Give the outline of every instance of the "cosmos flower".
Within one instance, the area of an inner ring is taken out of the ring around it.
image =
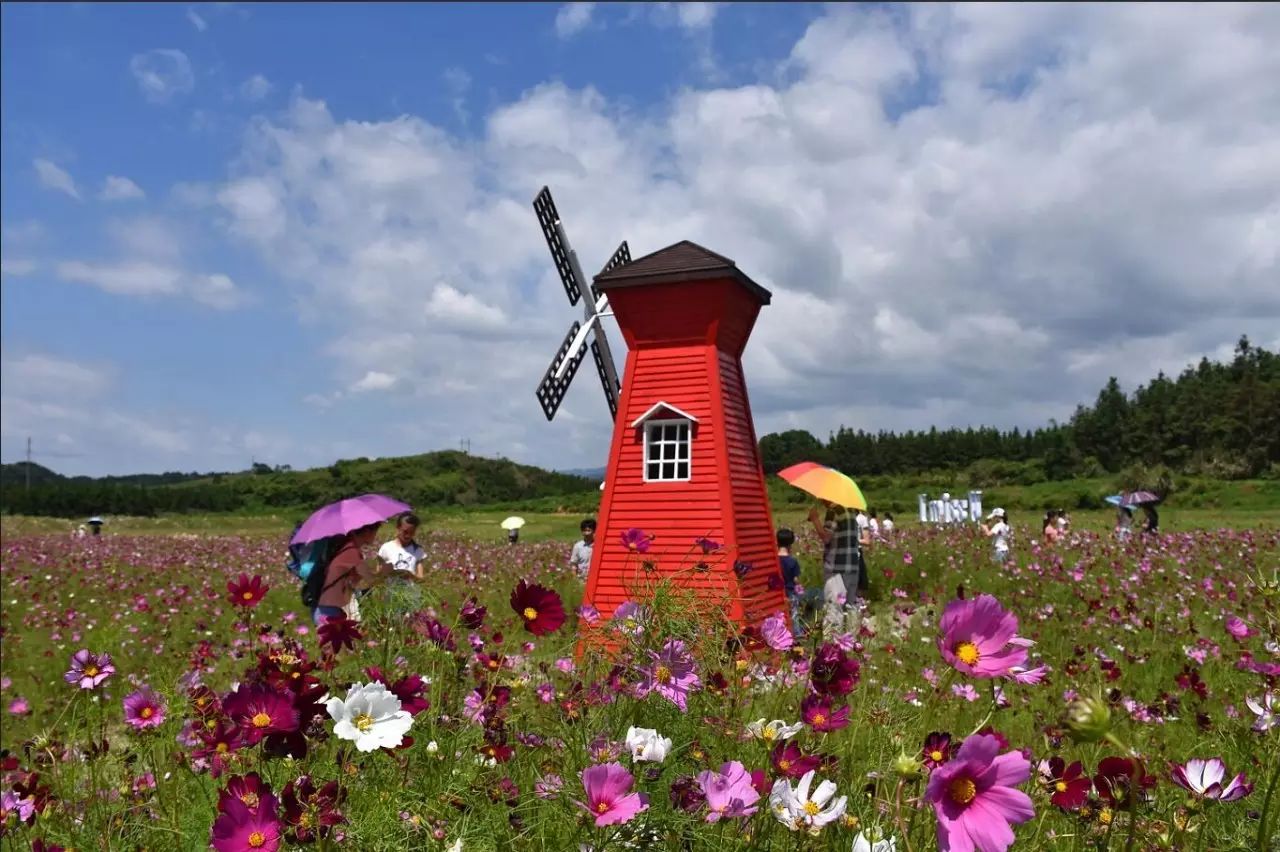
[[[1029,821],[1035,814],[1029,796],[1013,787],[1030,778],[1030,761],[1019,752],[1009,752],[998,756],[999,742],[995,736],[978,734],[965,739],[954,759],[932,771],[925,795],[932,803],[938,823],[937,836],[940,852],[973,852],[1005,852],[1015,839],[1011,825]]]
[[[654,691],[669,700],[683,711],[687,709],[686,696],[690,691],[698,689],[701,685],[692,656],[687,652],[683,641],[672,639],[666,641],[660,652],[648,651],[652,662],[640,670],[646,679],[638,686],[638,696],[643,697]]]
[[[597,827],[624,824],[649,807],[646,794],[630,792],[635,782],[633,776],[622,765],[615,763],[603,763],[582,770],[581,777],[586,795],[586,803],[576,803],[592,815]]]
[[[805,755],[797,745],[793,743],[778,742],[770,753],[771,763],[777,773],[786,777],[798,778],[821,767],[824,761],[823,757],[816,755]]]
[[[847,807],[847,796],[834,797],[838,787],[832,782],[824,779],[810,796],[810,789],[815,776],[814,770],[809,770],[803,776],[793,790],[790,780],[784,778],[775,782],[769,797],[770,808],[776,819],[792,831],[805,831],[815,836],[819,834],[822,828],[843,816]]]
[[[64,678],[68,683],[87,690],[96,688],[115,674],[116,670],[112,662],[111,656],[107,653],[95,654],[86,649],[82,649],[71,656],[69,671],[64,674]]]
[[[227,582],[228,598],[229,602],[237,607],[251,608],[256,607],[261,601],[269,589],[264,583],[261,576],[255,575],[251,578],[246,573],[241,573],[236,580]]]
[[[1260,733],[1265,733],[1280,724],[1280,707],[1277,707],[1275,700],[1276,696],[1274,692],[1267,690],[1260,700],[1252,697],[1246,697],[1245,702],[1250,710],[1257,718],[1251,730]]]
[[[253,811],[260,807],[263,798],[271,793],[270,789],[257,772],[251,772],[246,775],[229,777],[225,788],[219,792],[217,807],[218,813],[225,813],[231,807],[233,802],[238,801]]]
[[[756,812],[760,793],[754,788],[751,775],[742,764],[736,761],[723,763],[719,771],[705,771],[697,775],[696,779],[704,795],[708,811],[706,822],[716,822],[723,818],[748,817]]]
[[[289,826],[288,839],[294,842],[304,844],[328,835],[333,827],[346,822],[345,818],[338,809],[344,795],[336,781],[331,781],[318,788],[309,775],[302,775],[287,783],[282,792],[284,822]]]
[[[644,631],[644,627],[648,617],[648,611],[642,606],[632,601],[625,601],[615,609],[612,621],[621,630],[631,636],[640,636]]]
[[[1189,759],[1185,765],[1171,765],[1171,778],[1174,783],[1193,793],[1197,798],[1227,802],[1243,798],[1251,793],[1254,788],[1242,772],[1224,784],[1223,780],[1227,774],[1227,768],[1221,759],[1216,757],[1207,760],[1197,758]]]
[[[154,691],[145,686],[122,699],[126,723],[138,730],[159,726],[165,721],[165,706],[163,701]]]
[[[849,694],[860,679],[860,666],[857,661],[849,658],[844,650],[833,643],[823,643],[815,656],[810,672],[810,685],[817,693],[831,697],[837,697]]]
[[[655,729],[637,728],[633,726],[628,729],[625,739],[626,746],[634,761],[640,762],[644,761],[662,763],[672,747],[672,739],[660,736]]]
[[[788,627],[784,616],[778,614],[765,619],[761,625],[761,634],[766,644],[774,650],[789,650],[794,644],[794,636]]]
[[[896,839],[885,835],[880,831],[869,827],[860,832],[854,839],[852,852],[896,852]]]
[[[30,714],[30,704],[24,697],[18,696],[11,701],[7,709],[10,714],[18,716],[24,716]]]
[[[629,528],[621,533],[621,542],[624,548],[632,552],[645,553],[649,550],[653,536],[647,535],[644,531],[637,528]]]
[[[830,732],[842,729],[848,726],[849,722],[850,708],[846,705],[834,710],[831,699],[825,696],[814,694],[805,697],[801,703],[801,717],[803,722],[818,732]]]
[[[230,801],[226,810],[219,814],[212,826],[212,848],[218,852],[245,852],[249,850],[265,852],[277,852],[281,846],[281,825],[276,813],[277,805],[275,797],[266,792],[260,799],[257,808],[251,808],[237,798]]]
[[[1254,633],[1246,622],[1237,616],[1231,615],[1225,619],[1225,629],[1231,636],[1237,640],[1242,640],[1246,639]]]
[[[789,725],[779,718],[769,722],[762,718],[746,724],[746,730],[750,735],[767,743],[772,743],[776,740],[787,740],[804,728],[802,721]]]
[[[960,672],[979,678],[1009,676],[1014,668],[1023,666],[1027,658],[1026,641],[1017,636],[1018,622],[1016,617],[1002,608],[996,598],[990,595],[980,595],[970,600],[954,600],[946,606],[939,624],[942,634],[938,641],[938,648],[944,659]]]
[[[922,749],[922,761],[927,768],[935,769],[951,760],[958,747],[952,741],[951,734],[943,732],[931,732],[925,739]]]
[[[327,648],[335,655],[344,647],[354,650],[356,642],[363,639],[363,634],[359,628],[357,622],[345,616],[327,619],[319,626],[318,635],[320,645]]]
[[[1129,758],[1108,757],[1101,760],[1093,780],[1096,791],[1109,802],[1116,807],[1126,808],[1132,805],[1136,799],[1144,798],[1147,791],[1156,785],[1156,777],[1147,774],[1139,762]]]
[[[412,715],[401,708],[401,701],[382,684],[377,682],[366,685],[357,683],[351,686],[345,699],[334,697],[326,702],[325,707],[334,723],[334,734],[341,739],[353,741],[359,752],[370,752],[382,748],[399,747],[412,724]]]
[[[701,549],[702,553],[705,555],[717,552],[722,548],[722,544],[707,537],[701,537],[694,540],[694,544]]]
[[[1066,811],[1076,811],[1085,803],[1092,788],[1092,781],[1088,775],[1084,774],[1083,767],[1080,761],[1075,761],[1068,766],[1061,757],[1054,757],[1048,763],[1048,772],[1047,787],[1051,795],[1050,800],[1052,804]]]
[[[565,621],[565,614],[561,600],[557,593],[540,585],[528,583],[522,578],[510,596],[510,606],[522,619],[526,630],[537,636],[547,635],[559,629]]]
[[[487,615],[487,608],[479,604],[474,596],[467,599],[460,611],[460,622],[469,629],[475,630],[481,628]]]

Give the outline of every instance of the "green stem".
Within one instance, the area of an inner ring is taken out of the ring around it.
[[[1269,827],[1270,807],[1280,776],[1280,761],[1277,761],[1273,769],[1267,788],[1259,822],[1259,828],[1257,840],[1257,848],[1261,850],[1266,848],[1265,844],[1269,835]]]

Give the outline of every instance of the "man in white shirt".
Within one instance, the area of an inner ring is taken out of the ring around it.
[[[582,539],[574,544],[570,557],[570,566],[581,580],[586,580],[592,556],[594,539],[597,526],[595,519],[588,518],[582,521],[580,528]]]

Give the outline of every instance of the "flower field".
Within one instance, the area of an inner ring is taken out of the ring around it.
[[[562,543],[493,545],[442,535],[421,540],[431,555],[419,611],[377,589],[361,601],[362,620],[313,626],[284,563],[283,536],[19,536],[3,542],[0,845],[5,849],[270,850],[292,848],[491,850],[722,849],[941,850],[1260,850],[1280,844],[1280,537],[1276,529],[1179,533],[1121,544],[1084,531],[1045,551],[1023,534],[1009,563],[997,564],[972,530],[909,527],[868,553],[873,590],[858,633],[823,637],[817,623],[797,639],[780,618],[740,635],[664,579],[701,560],[734,559],[711,542],[652,542],[641,532],[596,546],[635,549],[637,600],[610,614],[585,610]],[[613,653],[574,652],[584,621],[609,640]],[[800,548],[806,581],[817,587],[815,540]],[[736,563],[739,573],[777,569]]]

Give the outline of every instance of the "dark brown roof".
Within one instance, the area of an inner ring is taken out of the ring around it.
[[[595,276],[594,281],[599,290],[606,291],[613,288],[716,278],[733,278],[743,285],[765,305],[771,301],[771,293],[740,271],[734,261],[690,241],[685,240]]]

